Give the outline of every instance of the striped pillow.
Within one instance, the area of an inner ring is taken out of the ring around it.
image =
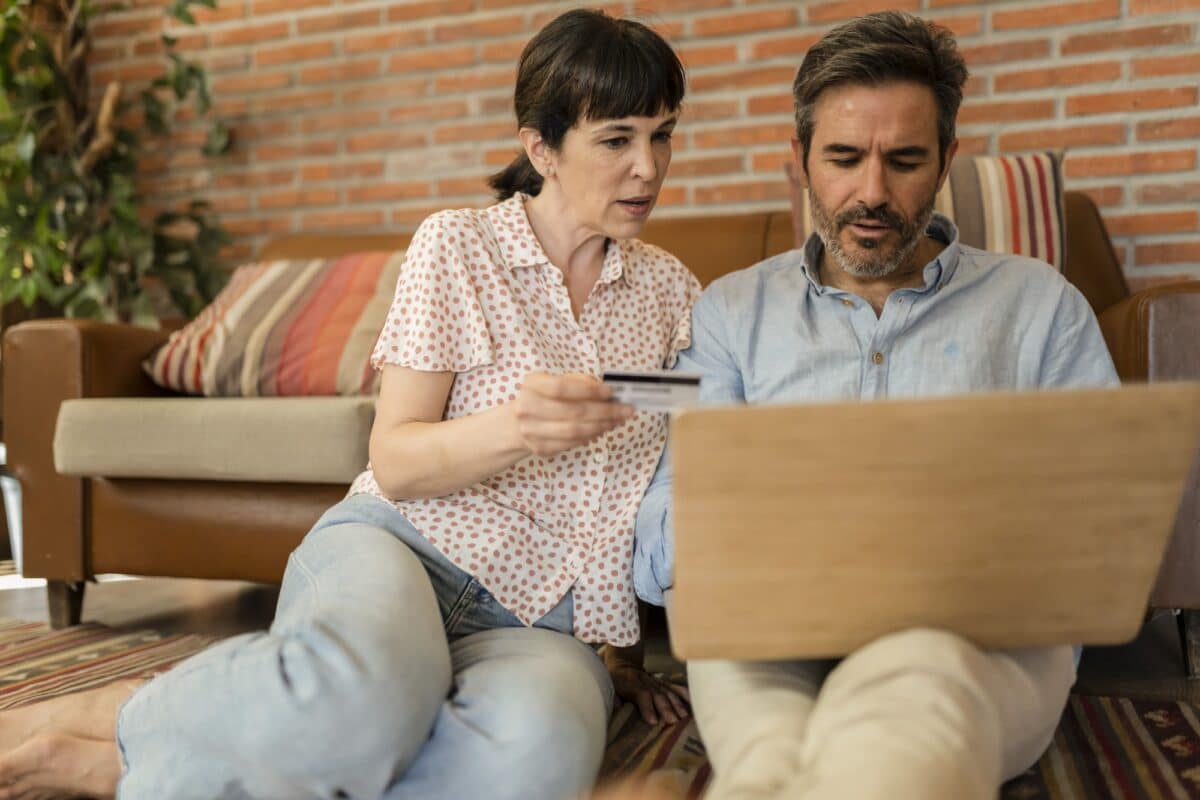
[[[935,208],[957,224],[962,243],[989,251],[1020,254],[1043,260],[1061,270],[1064,262],[1063,184],[1059,151],[1016,155],[960,157],[952,163],[949,178],[935,200]],[[793,227],[796,246],[801,247],[812,229],[808,195],[794,173],[794,161],[787,168],[792,190]]]
[[[404,252],[360,253],[327,260],[287,260],[247,264],[236,269],[229,282],[210,305],[144,362],[144,369],[157,384],[180,393],[209,396],[359,395],[377,392],[379,374],[369,366],[368,358],[389,309]]]

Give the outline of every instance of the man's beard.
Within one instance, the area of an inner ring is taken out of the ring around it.
[[[860,278],[881,278],[890,274],[905,264],[918,246],[931,218],[935,203],[935,195],[930,195],[911,220],[885,207],[870,209],[863,205],[859,205],[834,217],[820,202],[811,186],[808,191],[814,228],[831,257],[847,273]],[[897,232],[900,241],[888,252],[877,251],[883,244],[882,240],[868,239],[856,239],[860,249],[857,253],[846,252],[838,236],[846,225],[863,220],[884,223]]]

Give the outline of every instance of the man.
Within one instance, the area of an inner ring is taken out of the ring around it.
[[[967,71],[949,32],[909,15],[889,11],[857,19],[828,33],[805,57],[794,84],[797,129],[792,148],[809,192],[815,231],[803,247],[715,281],[694,307],[691,347],[681,355],[677,368],[702,374],[702,400],[708,404],[760,403],[933,395],[976,391],[1109,386],[1118,382],[1094,317],[1084,298],[1048,265],[1028,258],[984,252],[961,244],[954,224],[931,210],[957,148],[955,120]],[[989,653],[948,632],[921,629],[896,633],[872,642],[840,661],[692,662],[689,669],[693,707],[714,767],[712,798],[749,797],[824,798],[992,798],[1001,782],[1034,764],[1050,741],[1075,675],[1076,654],[1067,646]],[[673,567],[669,457],[664,457],[638,516],[635,582],[642,599],[661,605],[669,598]],[[754,530],[746,530],[745,547],[754,548]]]

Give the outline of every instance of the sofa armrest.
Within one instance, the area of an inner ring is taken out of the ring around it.
[[[1122,381],[1200,379],[1200,281],[1190,281],[1150,288],[1129,297],[1101,313],[1099,319],[1101,329]]]
[[[9,469],[22,485],[22,513],[25,532],[23,568],[25,575],[74,582],[90,577],[86,543],[86,481],[60,475],[54,469],[52,446],[59,407],[64,400],[88,397],[159,396],[168,393],[154,385],[141,369],[141,361],[168,337],[165,331],[92,321],[55,319],[25,322],[7,330],[3,339],[4,399],[4,422]]]

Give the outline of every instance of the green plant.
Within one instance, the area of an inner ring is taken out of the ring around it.
[[[194,199],[184,209],[155,211],[134,186],[141,154],[146,150],[143,135],[166,137],[178,108],[189,102],[198,118],[205,118],[211,106],[205,69],[175,53],[176,39],[163,34],[164,73],[133,99],[126,98],[120,82],[108,82],[99,103],[90,103],[87,59],[91,44],[89,23],[111,11],[88,0],[0,0],[0,185],[0,303],[19,299],[28,307],[39,301],[66,315],[157,325],[155,293],[164,289],[180,312],[192,317],[219,291],[224,275],[218,264],[218,250],[229,241],[209,203]],[[190,6],[216,7],[215,0],[168,0],[164,13],[183,24],[195,25]],[[211,126],[204,149],[209,156],[223,152],[229,144],[228,131],[219,122]]]

